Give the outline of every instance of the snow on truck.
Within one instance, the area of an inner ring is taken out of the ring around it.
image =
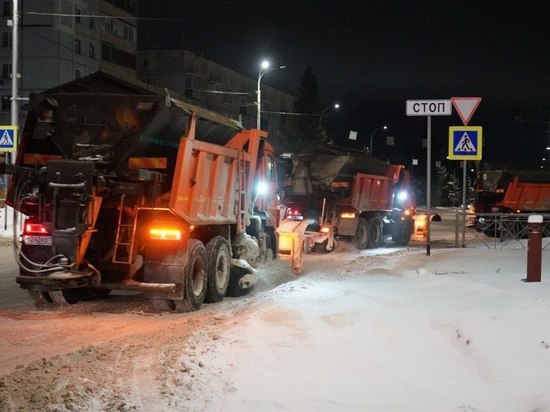
[[[9,202],[24,218],[14,224],[14,231],[20,231],[15,256],[21,271],[15,280],[37,301],[58,304],[77,303],[85,294],[104,295],[113,290],[140,291],[158,308],[183,312],[197,310],[203,303],[223,300],[229,286],[243,291],[255,283],[255,271],[252,267],[270,248],[276,250],[275,241],[278,207],[257,191],[259,182],[275,183],[275,161],[265,131],[243,129],[240,123],[157,92],[148,85],[124,82],[99,72],[33,96],[14,166],[5,166],[12,175]]]
[[[293,171],[283,201],[287,208],[285,218],[305,221],[304,248],[307,252],[314,250],[329,252],[333,249],[336,237],[353,239],[358,249],[377,248],[385,238],[390,238],[398,245],[407,245],[414,230],[413,218],[415,211],[411,175],[402,165],[390,165],[360,151],[331,145],[321,145],[309,151],[292,156]]]

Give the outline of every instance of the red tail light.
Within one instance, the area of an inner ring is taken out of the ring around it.
[[[287,216],[290,217],[302,217],[302,212],[300,209],[296,208],[289,208],[287,211]]]
[[[24,228],[24,232],[22,232],[26,235],[47,235],[49,234],[48,230],[45,225],[38,223],[26,223]]]

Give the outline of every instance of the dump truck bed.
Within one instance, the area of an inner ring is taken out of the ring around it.
[[[115,174],[125,174],[129,158],[163,158],[162,168],[166,170],[170,181],[175,167],[176,155],[180,140],[186,129],[192,114],[197,115],[196,139],[223,146],[243,129],[239,122],[159,93],[114,79],[102,73],[98,73],[71,83],[31,96],[29,103],[31,107],[23,134],[22,145],[19,150],[18,164],[31,165],[43,165],[49,159],[93,160],[98,167]]]

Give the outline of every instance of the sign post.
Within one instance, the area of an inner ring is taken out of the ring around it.
[[[427,232],[426,255],[430,257],[431,249],[430,232],[431,202],[431,116],[450,116],[452,112],[451,100],[440,99],[438,100],[406,100],[406,112],[407,116],[427,116]]]
[[[452,97],[451,101],[464,125],[466,127],[482,99],[481,97]],[[478,147],[475,148],[475,154],[469,158],[468,154],[473,154],[467,152],[466,157],[462,157],[463,178],[462,189],[462,210],[464,217],[466,214],[466,208],[467,162],[469,160],[480,160],[482,147],[481,136],[482,132],[480,127],[479,129],[479,142]],[[465,223],[463,226],[462,247],[465,247]],[[449,152],[451,155],[451,148],[449,145]],[[449,156],[452,159],[459,158]],[[453,151],[453,156],[455,155],[454,150]]]

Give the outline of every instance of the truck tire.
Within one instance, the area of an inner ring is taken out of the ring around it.
[[[382,228],[382,222],[380,217],[376,216],[368,219],[368,226],[369,244],[369,248],[378,248],[382,241],[382,237],[383,233]]]
[[[36,304],[43,304],[54,303],[47,292],[38,291],[40,290],[27,289],[27,291]]]
[[[190,239],[188,247],[188,258],[183,271],[183,300],[174,300],[175,307],[178,312],[189,312],[199,310],[205,298],[207,286],[207,262],[206,251],[203,243],[198,240]]]
[[[230,265],[231,257],[228,243],[226,239],[220,236],[216,236],[206,245],[207,269],[207,289],[205,299],[205,301],[210,303],[222,301],[227,291],[230,275]]]
[[[267,247],[271,249],[272,253],[272,259],[276,259],[278,256],[278,247],[277,236],[276,232],[274,228],[270,226],[269,225],[266,229],[267,239],[266,237],[267,243]]]
[[[161,299],[152,299],[150,300],[153,306],[156,310],[163,311],[173,311],[175,308],[174,302],[173,300],[165,299],[159,298]]]
[[[409,242],[412,234],[411,225],[406,221],[400,221],[392,234],[392,239],[394,243],[398,246],[406,246]]]
[[[359,218],[355,234],[355,238],[356,246],[358,249],[362,250],[367,248],[369,244],[369,238],[368,221],[363,218]]]
[[[53,303],[60,305],[70,305],[78,303],[86,294],[85,288],[76,288],[72,289],[65,289],[49,291],[48,293]]]
[[[246,228],[246,233],[251,236],[257,238],[255,239],[259,240],[259,234],[261,233],[262,229],[262,222],[260,217],[255,215],[251,215],[253,216],[250,216],[250,223]]]
[[[324,253],[331,253],[334,248],[334,244],[332,248],[328,248],[328,240],[326,240],[321,243],[315,243],[313,247],[313,251],[315,252]]]

